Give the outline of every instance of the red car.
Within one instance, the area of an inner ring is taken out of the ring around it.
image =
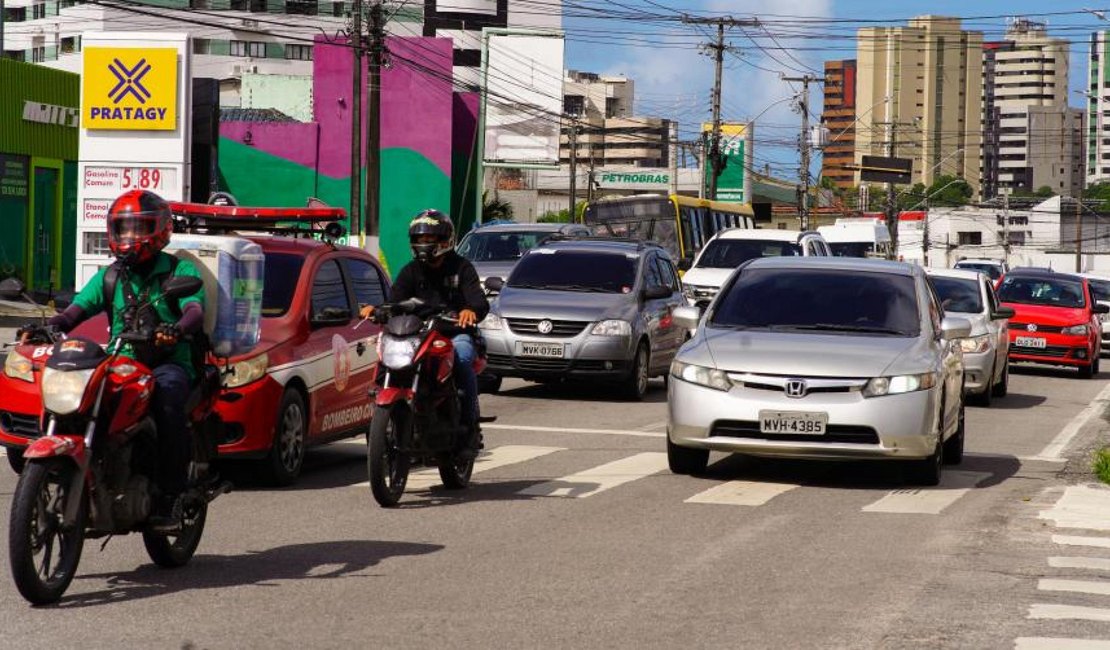
[[[1077,367],[1081,377],[1089,378],[1098,373],[1101,348],[1101,328],[1098,315],[1110,312],[1110,308],[1095,301],[1087,279],[1079,276],[1043,270],[1018,270],[1006,274],[999,282],[997,289],[998,298],[1002,304],[1015,310],[1015,316],[1009,321],[1010,360]]]
[[[222,458],[263,460],[268,475],[276,485],[291,484],[299,476],[307,447],[366,432],[373,408],[368,396],[377,355],[374,340],[381,328],[367,321],[356,328],[359,304],[382,304],[390,291],[389,279],[375,258],[362,249],[333,245],[310,237],[246,236],[260,245],[265,255],[261,340],[251,352],[229,359],[233,372],[228,375],[216,409],[227,426],[219,452]],[[32,384],[14,376],[8,367],[13,361],[11,355],[0,380],[0,443],[8,448],[8,458],[16,469],[22,464],[21,449],[39,435],[40,402]],[[107,323],[103,314],[83,324],[73,333],[104,342]],[[26,346],[12,351],[32,360],[44,360],[49,348]]]

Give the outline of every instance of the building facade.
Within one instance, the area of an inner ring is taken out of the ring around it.
[[[857,68],[855,60],[825,61],[824,74],[825,78],[823,111],[821,119],[828,136],[823,152],[821,176],[830,180],[837,188],[850,189],[855,184],[854,173],[850,168],[855,161],[856,111],[856,94]]]
[[[1086,136],[1087,157],[1086,180],[1088,184],[1110,182],[1110,32],[1102,31],[1091,34],[1089,49],[1089,85],[1087,91]]]
[[[892,155],[913,160],[912,182],[930,185],[937,176],[953,175],[963,178],[979,193],[979,160],[982,137],[982,32],[962,30],[959,18],[921,16],[910,20],[906,27],[871,27],[858,30],[855,162],[860,163],[863,155]],[[853,181],[860,181],[858,171]]]
[[[670,166],[673,122],[665,118],[633,116],[634,81],[622,76],[599,75],[594,73],[569,70],[565,73],[563,88],[563,108],[566,118],[561,130],[560,147],[560,164],[568,164],[573,152],[579,164],[602,166],[658,168]]]

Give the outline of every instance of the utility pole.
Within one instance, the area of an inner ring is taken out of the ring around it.
[[[755,27],[760,24],[757,19],[740,20],[729,17],[713,18],[697,18],[683,15],[683,22],[689,24],[717,25],[717,33],[715,42],[703,46],[714,51],[715,67],[715,80],[712,95],[712,130],[707,159],[709,166],[707,199],[716,200],[717,196],[718,179],[723,169],[723,158],[720,151],[721,129],[721,101],[723,60],[725,51],[731,49],[724,41],[725,27]]]
[[[928,193],[924,199],[924,216],[922,220],[922,240],[923,259],[922,266],[928,268],[929,266],[929,230]]]
[[[594,199],[595,181],[595,163],[591,146],[590,151],[588,172],[587,181],[587,204],[592,203]]]
[[[1008,264],[1010,251],[1009,230],[1009,197],[1010,193],[1008,188],[1004,191],[1003,198],[1003,240],[1004,264],[1006,268],[1010,268]]]
[[[365,234],[369,237],[378,238],[380,231],[380,185],[381,171],[380,167],[381,153],[380,139],[381,81],[381,68],[387,55],[382,6],[383,0],[371,0],[369,34],[369,101],[367,127],[368,137],[366,206],[365,213]]]
[[[1076,223],[1075,236],[1076,257],[1075,258],[1076,273],[1082,272],[1081,264],[1082,264],[1082,213],[1081,197],[1076,199],[1075,210],[1075,219]]]
[[[576,222],[576,176],[577,154],[577,134],[578,124],[575,116],[567,116],[571,119],[570,131],[568,136],[570,152],[569,165],[569,216],[572,222]]]
[[[361,180],[362,158],[362,95],[364,86],[362,82],[362,13],[363,9],[362,0],[353,0],[352,6],[350,40],[353,60],[352,69],[353,73],[351,107],[351,137],[350,190],[350,230],[353,235],[359,235],[364,231],[361,218],[362,196]]]
[[[798,106],[801,113],[801,130],[799,145],[801,157],[800,178],[800,192],[798,198],[798,209],[801,231],[810,230],[809,208],[808,200],[810,181],[810,153],[809,130],[809,84],[813,82],[825,83],[825,78],[807,74],[800,77],[781,77],[784,82],[801,82],[803,88],[798,101]]]

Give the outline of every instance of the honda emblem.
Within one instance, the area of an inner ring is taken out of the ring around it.
[[[800,398],[805,396],[807,391],[807,383],[803,380],[790,380],[785,383],[784,391],[787,397],[796,398]]]

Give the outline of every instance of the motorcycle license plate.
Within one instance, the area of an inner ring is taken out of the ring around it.
[[[516,342],[516,354],[519,356],[549,358],[564,358],[565,354],[565,348],[564,344],[532,342]]]
[[[827,420],[827,414],[814,412],[794,412],[760,411],[759,416],[761,433],[768,434],[782,434],[786,435],[799,434],[822,435],[826,432]]]
[[[1023,336],[1020,336],[1015,339],[1015,345],[1020,347],[1037,348],[1044,349],[1047,345],[1047,340],[1043,338]]]

